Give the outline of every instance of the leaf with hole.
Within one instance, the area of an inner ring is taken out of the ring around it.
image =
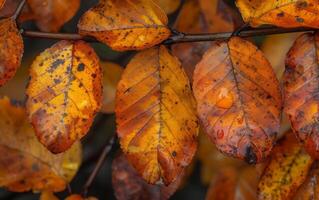
[[[300,185],[305,181],[308,172],[313,162],[313,160],[304,150],[301,144],[295,138],[291,131],[285,134],[285,136],[278,144],[274,149],[271,156],[270,155],[270,160],[265,169],[261,178],[260,179],[258,187],[258,199],[275,199],[282,200],[291,199]]]
[[[169,37],[170,31],[167,26],[168,20],[166,15],[153,1],[147,0],[137,0],[133,1],[127,0],[106,0],[100,2],[97,6],[93,7],[82,16],[78,24],[79,32],[82,35],[92,36],[111,47],[112,49],[121,51],[130,50],[139,50],[149,48],[158,44]]]
[[[0,136],[0,151],[1,155],[0,160],[0,187],[5,187],[11,191],[18,192],[23,192],[31,190],[38,191],[51,191],[55,192],[62,191],[66,188],[66,186],[72,179],[76,173],[81,163],[81,148],[80,143],[76,143],[71,149],[64,153],[59,155],[53,155],[40,144],[35,136],[32,126],[29,124],[25,110],[23,107],[13,105],[7,97],[0,100]]]
[[[24,46],[22,37],[18,29],[15,21],[10,18],[6,18],[8,19],[4,19],[0,20],[0,86],[2,86],[8,82],[15,74],[18,68],[20,67],[23,54],[24,50]]]
[[[293,129],[298,137],[305,145],[305,147],[310,154],[316,158],[319,158],[319,83],[319,71],[318,58],[319,52],[318,48],[319,42],[319,35],[308,33],[302,35],[297,39],[287,55],[286,62],[286,68],[284,76],[284,110],[289,117],[292,124]]]
[[[96,112],[100,110],[102,99],[102,72],[99,64],[99,60],[93,49],[89,45],[82,41],[73,42],[69,41],[61,41],[50,48],[41,53],[34,61],[31,67],[30,72],[31,79],[27,88],[27,109],[30,121],[31,121],[39,141],[53,153],[60,153],[65,151],[70,148],[73,143],[86,135],[94,119]]]
[[[177,58],[173,57],[164,46],[162,46],[139,52],[130,62],[127,66],[119,83],[117,90],[116,102],[117,132],[120,139],[121,147],[131,163],[141,176],[149,183],[153,184],[164,182],[167,186],[174,181],[187,165],[189,165],[195,153],[197,145],[198,125],[195,109],[195,101],[193,97],[189,81]]]
[[[236,4],[240,11],[245,22],[249,23],[251,26],[256,27],[261,25],[268,24],[286,28],[293,27],[308,27],[319,28],[318,14],[319,12],[319,2],[316,0],[258,0],[236,0]]]
[[[245,160],[249,163],[255,163],[260,162],[266,158],[270,153],[280,127],[281,101],[281,93],[278,81],[274,72],[271,66],[260,50],[251,43],[238,37],[232,37],[229,41],[216,43],[206,52],[202,59],[197,65],[195,69],[193,87],[195,97],[197,100],[197,112],[203,124],[204,130],[215,144],[219,150],[231,156]]]

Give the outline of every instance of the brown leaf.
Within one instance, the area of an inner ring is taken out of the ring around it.
[[[314,157],[319,158],[319,77],[318,56],[319,55],[317,47],[319,44],[319,34],[306,33],[299,37],[294,44],[287,55],[285,75],[284,74],[285,103],[284,108],[291,121],[292,126],[298,137],[305,145],[307,151]]]
[[[40,196],[40,199],[38,200],[59,200],[59,198],[55,196],[53,192],[45,191],[43,191]]]
[[[270,158],[270,161],[265,169],[263,174],[260,180],[258,188],[258,199],[271,199],[282,200],[291,199],[298,188],[304,181],[311,166],[313,160],[304,150],[301,144],[300,145],[292,133],[293,132],[288,132],[285,137],[279,143],[274,149]]]
[[[1,10],[4,5],[6,1],[7,0],[0,0],[0,8]]]
[[[319,198],[319,164],[317,160],[313,165],[310,172],[309,173],[307,178],[303,184],[298,190],[296,194],[293,199],[296,200],[318,200]]]
[[[281,94],[278,81],[271,66],[261,51],[251,43],[238,37],[233,37],[227,42],[223,42],[217,43],[210,49],[205,54],[201,62],[197,64],[194,75],[194,81],[193,86],[195,97],[197,100],[197,111],[206,132],[219,150],[229,155],[245,160],[249,163],[256,163],[261,161],[268,156],[271,150],[280,126],[281,100]]]
[[[93,36],[98,40],[110,46],[112,49],[121,51],[128,50],[139,50],[151,47],[162,42],[169,37],[170,32],[167,26],[168,20],[165,14],[153,1],[147,0],[136,0],[132,1],[126,0],[106,0],[100,2],[98,5],[92,8],[83,15],[78,25],[79,30],[79,34]]]
[[[159,182],[163,182],[167,185],[173,182],[187,165],[191,162],[197,148],[198,123],[195,112],[195,103],[188,79],[177,58],[173,57],[164,46],[161,46],[138,53],[130,62],[126,68],[117,89],[116,106],[117,127],[118,135],[120,139],[121,147],[126,154],[130,162],[146,181],[152,184]]]
[[[101,62],[101,64],[103,71],[103,103],[101,111],[105,113],[114,113],[115,105],[116,88],[123,72],[123,68],[117,64],[108,62]]]
[[[56,153],[64,152],[76,141],[82,138],[88,131],[92,123],[96,112],[100,110],[102,99],[102,74],[98,58],[94,51],[89,45],[82,41],[73,42],[69,41],[61,41],[43,52],[36,58],[31,67],[30,72],[31,79],[27,88],[27,93],[28,97],[27,104],[27,109],[30,121],[35,129],[39,141],[47,147],[51,152]]]
[[[246,166],[238,169],[231,167],[221,168],[218,175],[213,179],[207,194],[206,196],[206,200],[255,200],[257,197],[258,174],[255,167]]]
[[[166,14],[170,14],[175,12],[178,8],[180,6],[181,2],[180,0],[154,0],[154,2],[158,4],[166,13]]]
[[[16,22],[10,18],[6,19],[4,19],[0,20],[0,86],[2,86],[10,80],[15,74],[18,68],[21,64],[21,60],[23,55],[24,47],[22,37],[18,29],[17,28]]]
[[[189,33],[200,33],[209,32],[213,33],[222,32],[233,31],[234,27],[239,23],[241,23],[237,20],[240,16],[222,0],[186,0],[180,12],[175,25],[175,29],[182,32]],[[203,54],[207,51],[212,44],[212,42],[200,42],[198,43],[187,43],[177,44],[173,45],[172,50],[174,55],[175,55],[180,59],[185,70],[191,81],[192,79],[195,66],[201,59]]]
[[[63,25],[71,19],[75,15],[78,10],[80,6],[80,0],[27,0],[28,5],[33,15],[37,25],[40,30],[46,32],[58,32]]]
[[[7,97],[0,100],[0,136],[1,134],[0,141],[0,187],[7,187],[10,191],[21,192],[31,190],[42,191],[42,190],[55,192],[64,190],[68,182],[72,180],[80,165],[81,161],[81,148],[80,143],[76,143],[70,150],[63,154],[57,155],[53,155],[42,146],[38,141],[31,126],[28,122],[25,110],[21,107],[12,105]]]
[[[265,24],[269,24],[278,26],[283,27],[311,27],[318,28],[319,26],[318,16],[319,10],[319,2],[316,0],[266,0],[236,0],[236,4],[240,11],[245,22],[249,22],[251,26],[256,27]]]
[[[22,0],[11,0],[6,2],[1,10],[0,8],[0,17],[11,17],[15,12],[17,8],[21,1]],[[23,8],[18,18],[18,22],[21,23],[28,20],[33,20],[34,18],[33,14],[32,14],[28,5],[26,4]]]
[[[150,200],[148,199],[157,200],[165,200],[170,198],[176,191],[181,183],[181,181],[183,176],[183,172],[177,179],[177,180],[172,183],[168,186],[160,185],[151,185],[145,182],[138,174],[135,170],[130,164],[125,157],[124,154],[121,154],[116,157],[113,162],[112,167],[112,181],[113,187],[115,191],[115,195],[118,200],[136,199],[141,200]]]

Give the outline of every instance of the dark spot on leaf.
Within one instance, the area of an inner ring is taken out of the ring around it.
[[[77,68],[78,71],[84,71],[85,67],[86,66],[82,63],[80,63]]]

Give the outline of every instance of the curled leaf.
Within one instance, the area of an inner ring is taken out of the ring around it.
[[[58,32],[63,25],[67,22],[75,15],[78,10],[80,6],[80,0],[66,0],[68,1],[62,0],[27,0],[28,5],[35,21],[37,25],[41,31],[50,32]]]
[[[272,199],[281,200],[292,199],[292,198],[299,186],[303,183],[307,176],[307,174],[314,160],[307,154],[291,132],[287,132],[285,136],[274,149],[270,158],[270,160],[265,169],[259,183],[258,188],[258,199]]]
[[[179,0],[154,0],[154,2],[158,4],[166,13],[166,14],[170,14],[176,11],[180,5],[181,3],[181,1]]]
[[[287,54],[285,76],[284,74],[285,103],[284,107],[285,111],[289,117],[293,128],[298,137],[305,145],[307,151],[314,157],[319,158],[319,75],[318,56],[319,34],[304,34],[297,39],[293,46]]]
[[[183,170],[191,161],[197,148],[198,123],[195,112],[195,102],[193,97],[188,79],[179,62],[176,58],[172,56],[164,46],[161,46],[138,53],[130,62],[126,68],[117,89],[116,106],[117,130],[121,146],[129,161],[143,178],[149,183],[154,184],[163,182],[167,185],[173,182]]]
[[[89,45],[82,41],[75,42],[67,41],[61,41],[43,52],[36,58],[31,67],[30,72],[31,78],[27,90],[28,99],[27,102],[27,109],[30,121],[35,129],[39,141],[47,147],[51,152],[56,153],[64,152],[76,141],[82,138],[88,131],[93,121],[95,114],[100,109],[102,98],[102,74],[98,58],[94,51]]]
[[[8,98],[4,98],[0,100],[0,136],[1,134],[0,141],[0,187],[7,187],[10,191],[21,192],[30,190],[43,191],[53,191],[55,192],[64,190],[67,183],[71,181],[78,169],[81,161],[81,148],[80,143],[76,143],[71,149],[63,154],[57,155],[53,155],[40,144],[36,138],[32,128],[28,122],[25,110],[21,107],[15,106],[11,104]]]
[[[0,86],[2,86],[14,76],[17,70],[20,66],[23,53],[24,49],[24,46],[21,34],[17,28],[16,22],[10,18],[6,19],[4,19],[0,20]]]
[[[245,22],[248,22],[252,26],[256,27],[265,24],[269,24],[278,26],[283,27],[308,27],[319,28],[318,14],[319,10],[319,4],[317,0],[259,0],[236,0],[236,4],[240,11]]]
[[[112,164],[112,184],[115,191],[115,195],[118,200],[136,199],[141,200],[150,200],[148,199],[157,200],[167,200],[175,193],[182,181],[183,173],[179,176],[177,180],[167,186],[159,185],[151,185],[145,182],[138,174],[133,167],[132,167],[123,154],[121,154],[115,158]]]
[[[202,60],[197,64],[194,75],[193,89],[197,103],[197,112],[203,124],[205,131],[216,145],[219,150],[229,155],[245,160],[249,163],[256,163],[261,161],[268,156],[271,150],[280,126],[281,100],[281,94],[278,81],[271,66],[261,51],[251,43],[238,37],[233,37],[227,42],[222,42],[214,44],[205,54]]]
[[[117,64],[108,62],[101,62],[101,64],[103,71],[103,103],[101,111],[105,113],[113,113],[115,108],[115,104],[116,88],[123,72],[123,68]]]
[[[139,50],[151,47],[161,42],[169,37],[170,32],[167,26],[168,20],[165,14],[153,1],[147,0],[137,0],[133,1],[127,0],[106,0],[100,2],[98,5],[92,8],[83,15],[79,22],[78,26],[80,34],[92,36],[98,40],[110,46],[112,49],[121,51],[128,50]]]

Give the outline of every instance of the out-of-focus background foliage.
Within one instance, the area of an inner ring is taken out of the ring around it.
[[[223,180],[223,175],[227,175],[238,176],[238,183],[241,187],[238,190],[253,197],[255,190],[248,185],[255,182],[251,178],[252,174],[244,163],[225,157],[216,151],[213,145],[209,142],[208,138],[201,136],[198,153],[193,163],[188,170],[188,175],[182,186],[171,199],[191,200],[198,199],[205,199],[206,194],[209,184],[215,180]],[[90,132],[82,141],[84,150],[83,161],[82,165],[76,177],[71,184],[72,191],[75,193],[81,192],[81,188],[89,176],[94,167],[103,147],[107,142],[110,136],[115,133],[115,118],[114,114],[99,114],[96,118]],[[6,85],[0,89],[0,96],[7,96],[15,100],[24,102],[25,98],[25,90],[28,80],[28,70],[30,65],[38,54],[56,42],[53,40],[30,38],[24,38],[25,46],[25,50],[22,65],[17,72],[16,76]],[[286,34],[272,36],[252,38],[261,48],[266,54],[273,66],[279,78],[284,70],[284,57],[294,40],[299,34]],[[115,199],[113,192],[111,180],[111,163],[119,148],[117,144],[111,152],[91,187],[89,193],[90,196],[94,196],[100,199]],[[121,53],[113,51],[103,44],[93,43],[92,45],[101,59],[101,60],[114,62],[122,66],[126,65],[135,52],[127,52]],[[98,2],[98,0],[82,0],[81,4],[81,8],[75,17],[62,28],[60,32],[71,33],[78,31],[76,25],[81,15],[92,6]],[[27,193],[12,193],[2,189],[0,191],[0,200],[34,200],[39,199],[39,194]],[[32,21],[22,24],[23,28],[30,30],[38,30]],[[179,11],[170,15],[170,25],[173,25]],[[227,3],[235,8],[234,1],[228,0]],[[67,193],[57,194],[63,199]],[[252,173],[260,173],[259,169]],[[287,124],[283,129],[287,129]]]

